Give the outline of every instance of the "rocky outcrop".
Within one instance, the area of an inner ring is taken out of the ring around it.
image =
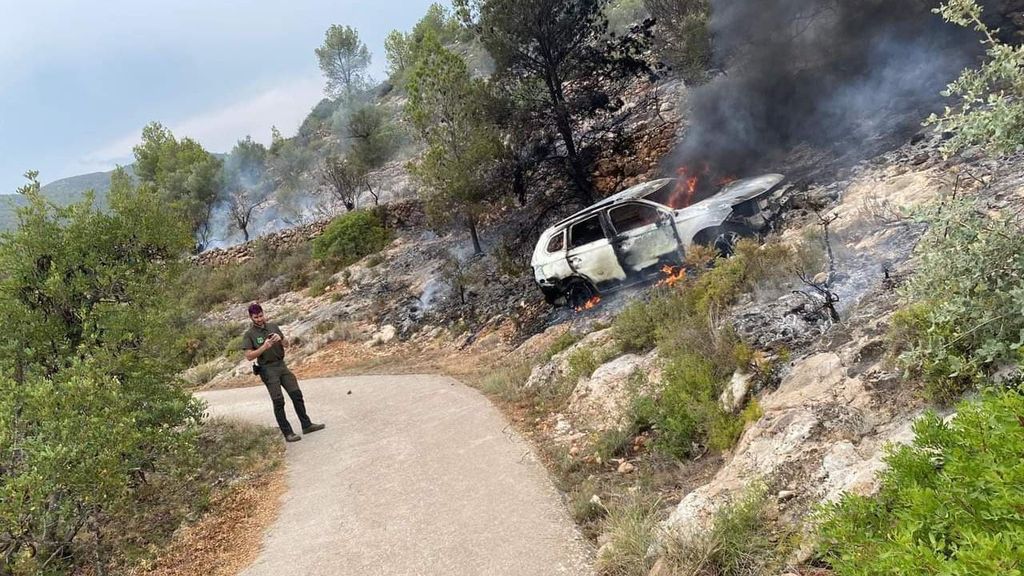
[[[835,353],[822,353],[795,362],[778,390],[762,397],[760,403],[765,415],[746,431],[728,463],[718,472],[712,481],[686,495],[669,518],[670,526],[683,531],[705,527],[718,507],[741,494],[752,481],[764,480],[778,490],[787,492],[788,505],[797,517],[815,502],[835,499],[845,492],[868,494],[877,490],[877,473],[884,468],[882,447],[890,443],[909,442],[913,437],[911,428],[919,409],[889,409],[881,404],[870,377],[852,375],[842,357]],[[871,342],[859,342],[855,346],[869,346]]]
[[[598,367],[591,376],[580,380],[575,387],[566,413],[579,428],[590,431],[601,432],[620,428],[625,424],[624,419],[634,398],[639,394],[647,393],[661,380],[657,352],[652,352],[643,356],[628,354],[617,358]]]

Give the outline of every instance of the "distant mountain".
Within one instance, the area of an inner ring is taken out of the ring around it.
[[[101,206],[106,206],[106,195],[110,187],[110,182],[113,171],[106,171],[75,176],[54,181],[41,187],[41,191],[44,196],[58,205],[65,206],[76,202],[82,199],[86,191],[93,190],[97,204]],[[15,212],[16,208],[25,204],[25,199],[17,194],[0,195],[0,231],[13,229],[17,221]],[[125,168],[131,174],[133,169],[129,166]]]

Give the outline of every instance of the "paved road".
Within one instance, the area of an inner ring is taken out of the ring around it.
[[[586,550],[546,472],[523,440],[513,433],[500,413],[480,394],[451,379],[431,376],[371,377],[308,380],[301,383],[311,417],[328,428],[287,446],[287,489],[279,517],[264,537],[264,548],[256,562],[242,576],[282,575],[443,576],[585,576]],[[235,417],[270,426],[274,425],[271,403],[263,386],[252,388],[204,392],[211,414]],[[298,425],[289,403],[289,418]]]

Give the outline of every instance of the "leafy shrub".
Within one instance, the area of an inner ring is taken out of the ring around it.
[[[269,242],[260,241],[255,244],[253,258],[241,263],[214,268],[196,266],[186,271],[182,283],[181,292],[185,294],[189,307],[195,310],[209,310],[223,302],[242,302],[271,299],[290,290],[297,290],[306,287],[317,271],[316,263],[312,260],[309,243],[294,248],[276,249]]]
[[[574,383],[581,378],[589,378],[593,373],[601,364],[598,354],[593,347],[582,346],[573,351],[567,359],[567,363],[568,369],[567,378]]]
[[[743,294],[761,285],[781,280],[807,257],[802,250],[794,250],[779,244],[760,245],[751,241],[740,241],[732,258],[718,260],[715,265],[698,276],[694,274],[676,287],[657,289],[649,300],[631,304],[616,319],[612,327],[613,336],[623,349],[643,351],[655,346],[666,365],[664,377],[665,389],[659,399],[643,399],[645,415],[658,432],[657,447],[679,458],[690,456],[696,446],[706,445],[721,451],[732,447],[740,436],[746,423],[744,419],[725,412],[717,402],[727,381],[737,368],[747,368],[756,356],[755,352],[740,343],[730,329],[720,326],[717,318]]]
[[[874,498],[849,495],[823,510],[820,528],[822,558],[840,575],[927,574],[1018,574],[1024,566],[1024,493],[1020,488],[1024,478],[1024,397],[1016,393],[999,393],[959,404],[957,416],[947,424],[936,414],[928,414],[914,425],[916,437],[912,445],[891,450],[887,458],[889,468],[881,474],[881,492]]]
[[[721,409],[718,400],[725,379],[716,374],[716,367],[706,358],[684,352],[668,361],[663,374],[664,390],[657,405],[656,426],[659,432],[657,444],[664,451],[680,458],[691,456],[697,446],[707,443],[716,449],[726,449],[732,446],[742,430],[744,422]]]
[[[925,208],[918,216],[932,225],[918,246],[919,264],[915,274],[906,285],[903,294],[909,305],[893,317],[894,337],[905,348],[899,359],[908,370],[924,379],[929,397],[941,403],[951,403],[966,391],[978,387],[994,369],[1003,364],[1016,365],[1021,359],[1024,329],[1024,316],[1019,313],[1020,303],[1024,297],[1024,238],[1018,221],[1001,214],[983,215],[966,199]]]
[[[981,144],[996,152],[1012,152],[1024,145],[1024,46],[1004,44],[982,21],[983,8],[974,0],[948,0],[938,10],[946,21],[968,28],[972,28],[982,34],[988,60],[978,68],[965,70],[958,80],[949,85],[943,96],[954,96],[959,101],[957,106],[947,108],[941,116],[933,114],[926,123],[937,125],[938,129],[951,132],[953,136],[943,144],[945,154],[951,154],[973,144]]]
[[[332,221],[320,236],[313,241],[313,257],[321,261],[329,261],[339,268],[349,265],[364,257],[384,249],[390,239],[390,235],[375,215],[369,211],[361,210],[348,213]]]
[[[717,512],[709,530],[684,537],[669,538],[666,542],[662,559],[669,574],[695,574],[713,576],[773,576],[782,572],[787,555],[794,549],[795,539],[790,533],[782,532],[770,514],[773,503],[769,497],[767,488],[761,482],[750,486],[738,500],[723,507]]]

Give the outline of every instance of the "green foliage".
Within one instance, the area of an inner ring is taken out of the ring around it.
[[[666,365],[664,377],[665,390],[659,399],[643,399],[643,419],[649,420],[658,433],[656,445],[662,450],[680,458],[691,456],[702,444],[721,451],[731,448],[739,438],[753,413],[737,417],[724,411],[717,402],[729,378],[739,368],[745,368],[754,354],[739,343],[731,331],[718,325],[716,319],[743,294],[762,284],[774,282],[791,271],[800,253],[772,243],[762,247],[753,242],[741,241],[732,258],[718,260],[714,267],[698,276],[689,277],[676,287],[659,289],[646,301],[633,302],[616,318],[612,326],[612,335],[624,350],[645,352],[656,346]]]
[[[597,353],[593,347],[581,346],[572,352],[567,359],[568,372],[567,377],[574,382],[582,378],[589,378],[593,373],[601,364]]]
[[[395,125],[389,120],[389,116],[381,106],[369,104],[357,108],[348,119],[347,128],[347,136],[352,140],[347,159],[356,167],[358,173],[364,178],[366,173],[382,166],[394,156],[399,144],[399,136]]]
[[[771,510],[774,505],[764,484],[756,483],[740,496],[738,500],[723,507],[717,512],[710,529],[688,536],[671,538],[666,541],[662,558],[668,574],[696,574],[714,576],[772,576],[782,573],[787,556],[794,550],[797,540],[793,534],[783,531],[772,518]]]
[[[453,13],[440,4],[434,3],[427,10],[425,14],[408,34],[395,30],[390,33],[385,40],[385,51],[388,64],[388,71],[391,82],[403,88],[408,74],[420,58],[424,41],[429,37],[446,47],[465,38],[467,32]]]
[[[167,352],[174,349],[175,336],[170,327],[171,295],[161,287],[171,286],[179,268],[176,263],[192,244],[185,220],[167,205],[151,185],[135,190],[126,174],[118,171],[112,179],[109,211],[100,211],[88,200],[61,209],[43,200],[36,179],[19,191],[30,201],[19,213],[19,229],[0,238],[0,329],[8,335],[0,344],[0,513],[0,573],[60,574],[104,554],[101,525],[109,519],[129,512],[137,500],[141,476],[160,472],[163,461],[191,450],[201,407],[176,382],[177,365],[167,361]]]
[[[649,28],[642,28],[635,34],[610,36],[605,12],[608,0],[460,0],[455,7],[464,19],[475,23],[481,42],[496,63],[495,80],[514,102],[515,113],[510,121],[513,131],[522,134],[544,133],[561,140],[565,173],[579,201],[589,204],[593,201],[592,161],[601,155],[589,145],[591,129],[611,114],[621,111],[618,98],[638,75],[653,73],[644,58],[649,38]]]
[[[568,349],[581,340],[581,336],[568,329],[558,337],[543,354],[542,359],[545,362],[549,361],[556,355]]]
[[[173,203],[184,215],[192,231],[201,243],[206,243],[209,235],[209,219],[212,208],[218,197],[221,161],[205,150],[200,144],[189,138],[177,140],[170,130],[154,121],[143,129],[142,142],[134,147],[135,162],[133,171],[141,184],[156,191],[169,203]],[[123,173],[119,176],[112,176],[112,187],[114,177],[128,179],[127,175]]]
[[[241,341],[240,336],[246,325],[237,323],[211,324],[206,324],[190,319],[179,328],[175,326],[176,338],[174,348],[178,353],[180,364],[185,367],[192,367],[210,361],[226,354],[236,354],[241,348]]]
[[[446,49],[433,36],[428,36],[422,45],[422,51],[408,84],[409,100],[406,106],[406,115],[428,147],[420,160],[410,165],[411,172],[425,187],[427,212],[435,222],[450,224],[457,222],[468,228],[477,254],[482,251],[477,235],[477,222],[486,209],[487,201],[496,188],[489,177],[488,168],[496,161],[502,149],[499,133],[489,121],[484,108],[490,96],[486,84],[481,80],[471,78],[466,65],[461,57]]]
[[[929,414],[916,423],[914,445],[892,449],[887,459],[888,469],[881,474],[881,490],[875,498],[848,495],[824,510],[820,529],[822,555],[837,575],[930,574],[970,575],[979,574],[1019,574],[1024,566],[1024,549],[1019,545],[1024,537],[1024,495],[1019,488],[1024,480],[1024,397],[1012,391],[961,403],[956,417],[946,425],[938,415]]]
[[[257,241],[254,245],[252,258],[244,262],[216,268],[194,267],[185,272],[179,291],[186,296],[182,299],[192,311],[212,309],[216,305],[226,302],[246,302],[256,300],[268,300],[285,292],[305,288],[318,271],[317,263],[311,258],[311,246],[307,243],[294,248],[277,249],[267,242]]]
[[[945,403],[955,401],[961,394],[982,384],[993,370],[1004,364],[1017,365],[1021,359],[1024,329],[1024,317],[1020,313],[1020,303],[1024,298],[1024,237],[1017,218],[1002,214],[984,214],[975,209],[972,201],[960,199],[925,208],[917,216],[931,225],[918,246],[919,263],[915,274],[902,291],[908,307],[894,317],[894,333],[905,349],[899,360],[907,369],[924,379],[931,399]]]
[[[634,437],[630,430],[616,429],[611,429],[600,434],[595,444],[595,452],[603,461],[607,461],[616,458],[624,457],[628,454],[631,443]]]
[[[337,267],[345,267],[368,255],[378,252],[386,247],[390,239],[390,235],[373,212],[361,210],[346,214],[332,221],[320,236],[313,241],[313,257],[318,260],[331,262]]]
[[[364,89],[367,82],[365,72],[371,58],[368,48],[361,40],[357,31],[350,26],[331,25],[326,32],[324,43],[315,52],[322,72],[327,79],[327,91],[335,96],[344,97],[346,101],[352,101],[355,96]]]
[[[485,377],[482,382],[481,389],[486,393],[507,402],[521,402],[529,392],[524,387],[532,371],[532,365],[526,361],[499,368]]]
[[[977,69],[968,69],[942,93],[946,97],[954,97],[959,103],[954,107],[947,107],[941,116],[933,114],[927,122],[942,130],[951,132],[954,136],[943,144],[943,150],[948,156],[970,145],[980,144],[997,153],[1014,152],[1024,146],[1024,45],[1011,45],[1001,42],[982,20],[983,8],[974,0],[949,0],[936,10],[946,21],[981,32],[988,59]]]
[[[609,538],[608,546],[603,548],[596,562],[596,572],[601,576],[647,576],[653,566],[654,559],[648,552],[658,543],[660,502],[646,498],[639,494],[632,494],[624,497],[612,507],[605,522],[604,529]]]
[[[665,387],[657,407],[658,448],[679,458],[691,457],[701,444],[707,444],[716,449],[726,449],[731,447],[742,431],[743,422],[723,410],[717,401],[726,378],[707,358],[688,353],[681,353],[671,358],[666,365],[663,378]]]
[[[627,33],[630,28],[638,24],[649,15],[643,1],[643,0],[611,0],[605,8],[605,14],[608,21],[608,27],[610,32],[617,34]]]
[[[574,521],[579,525],[585,527],[592,525],[606,516],[607,510],[594,496],[598,496],[597,483],[593,480],[587,479],[569,493],[570,513]]]
[[[712,55],[712,45],[709,24],[711,13],[711,4],[709,0],[642,0],[651,17],[656,20],[657,32],[654,37],[655,50],[663,62],[672,68],[674,72],[690,82],[701,82],[707,78]]]

